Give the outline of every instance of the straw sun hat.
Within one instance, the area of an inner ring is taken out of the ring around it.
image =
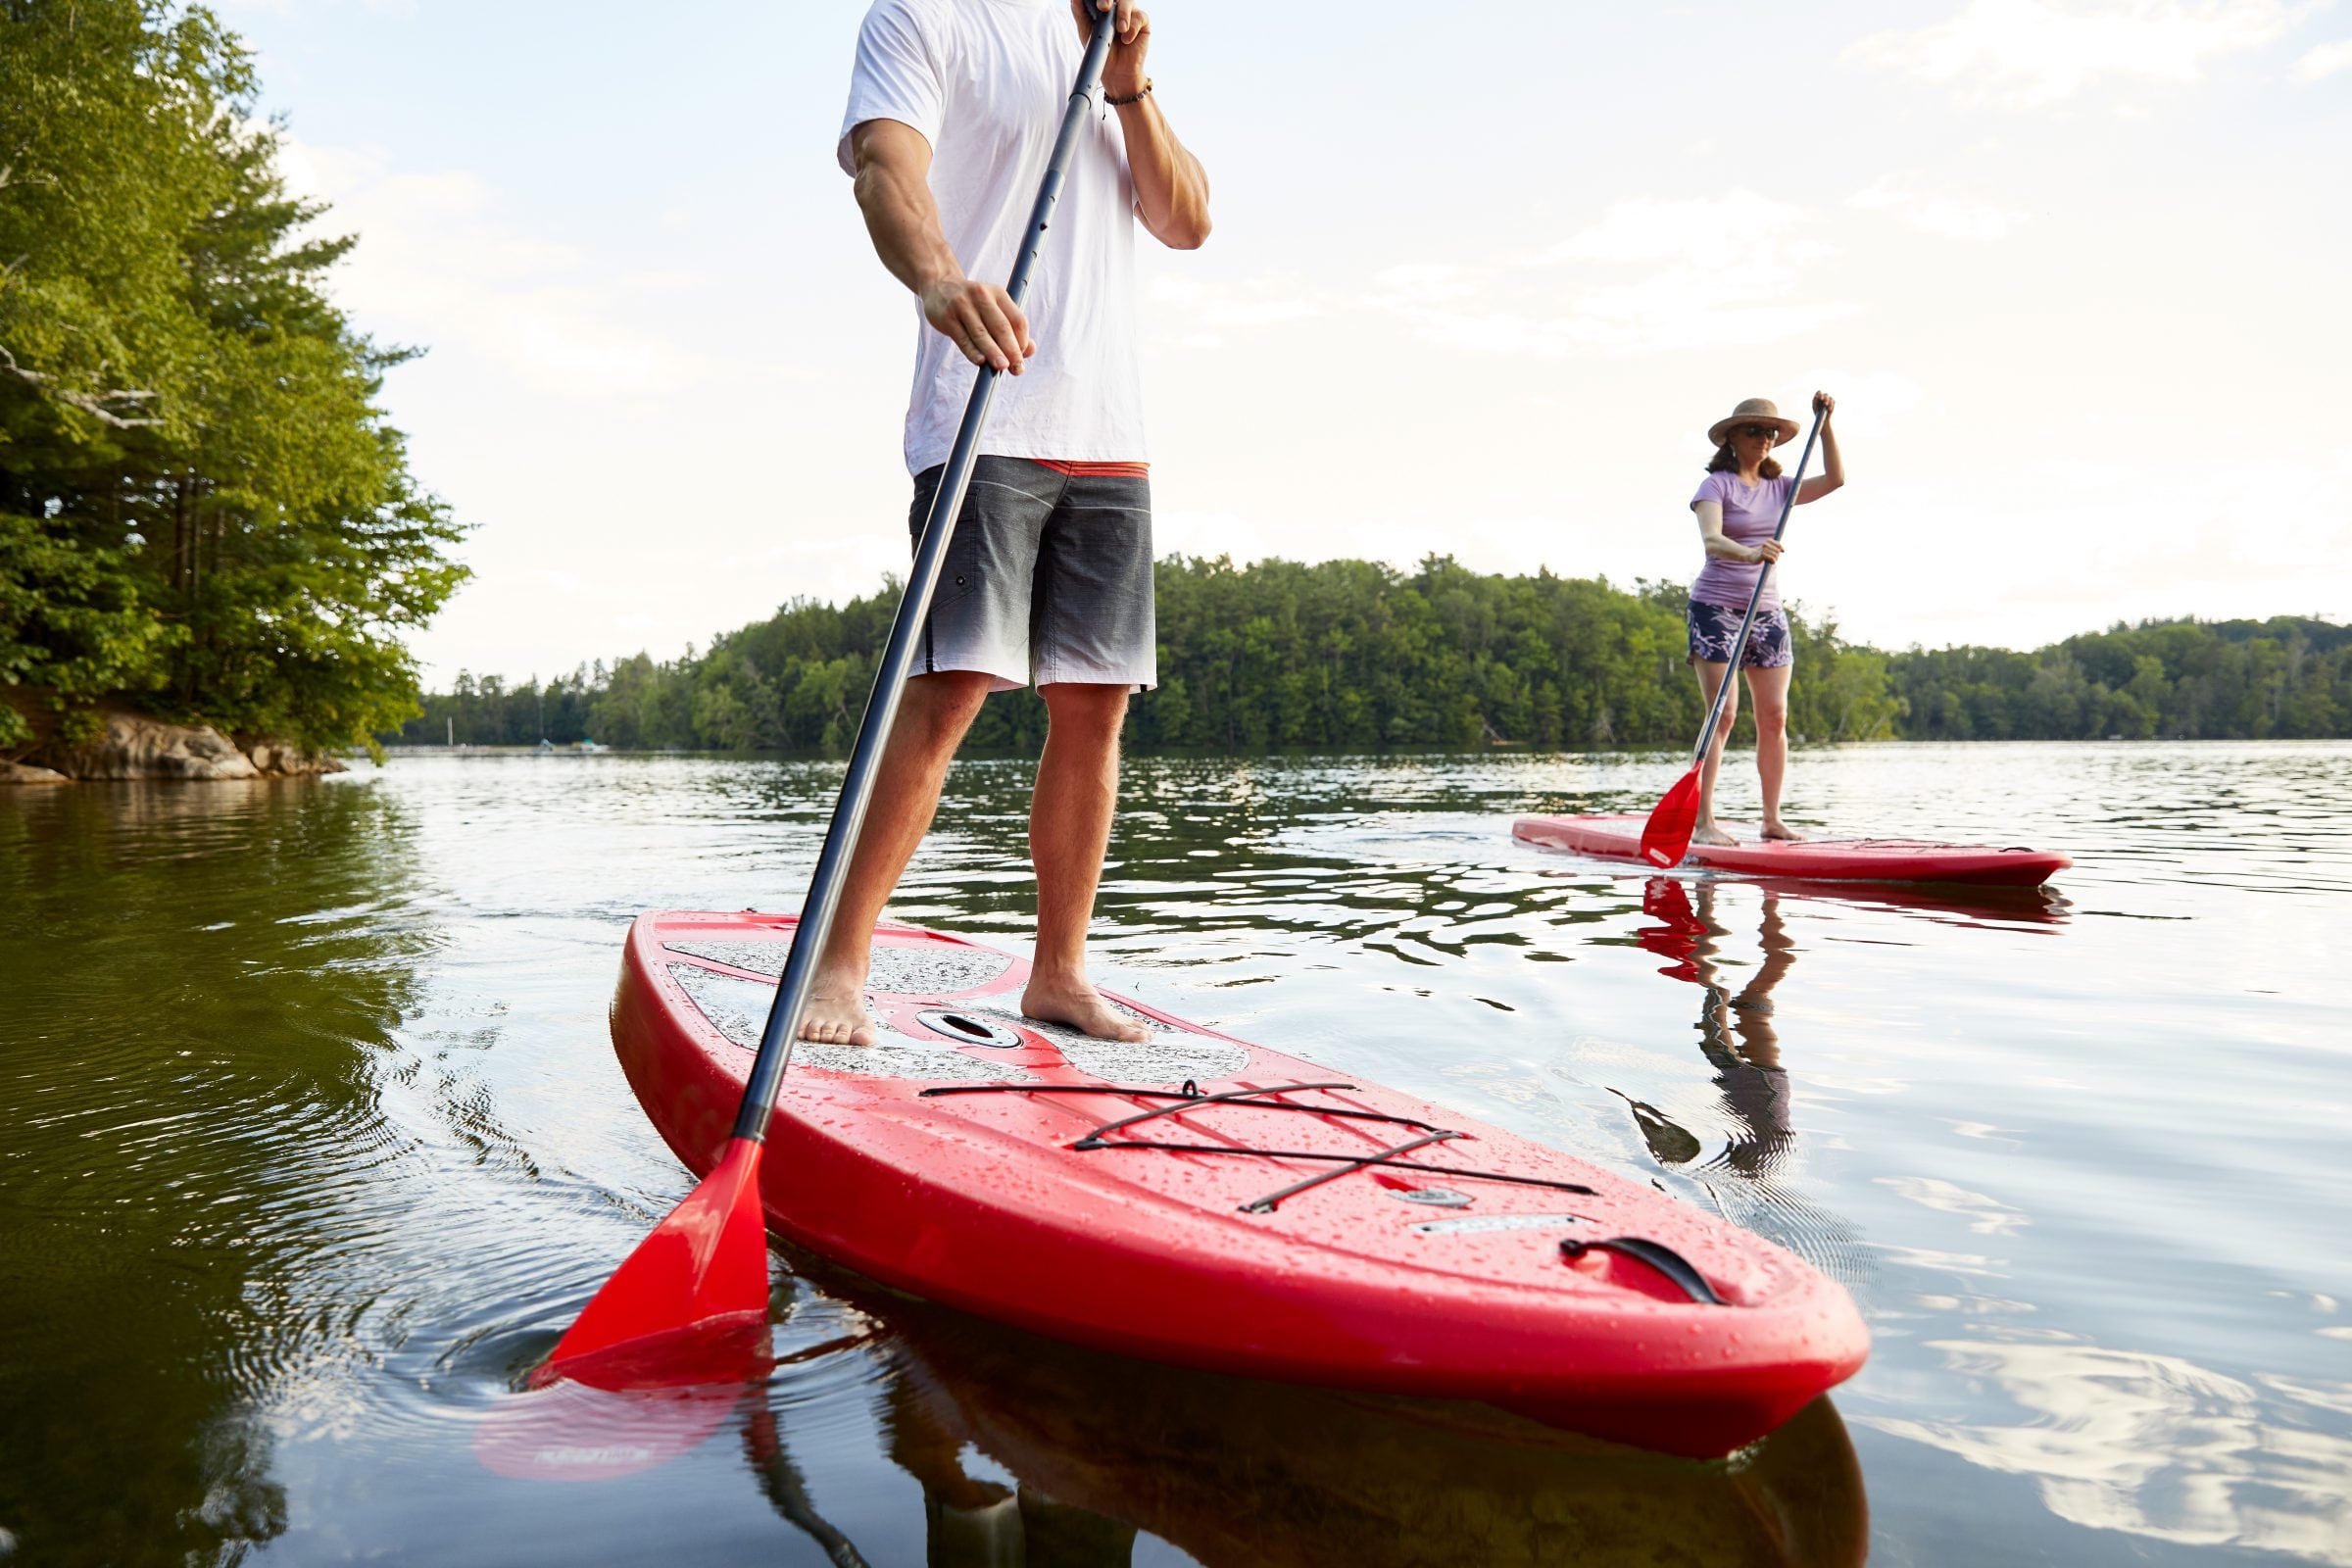
[[[1746,423],[1768,422],[1776,425],[1779,431],[1775,446],[1786,444],[1797,434],[1799,427],[1795,421],[1781,416],[1776,405],[1769,399],[1751,398],[1739,403],[1731,415],[1712,425],[1708,431],[1708,439],[1713,446],[1720,447],[1725,445],[1727,435],[1734,426]]]

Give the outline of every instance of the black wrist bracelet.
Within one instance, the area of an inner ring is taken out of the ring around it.
[[[1153,91],[1153,80],[1148,77],[1146,81],[1135,94],[1125,97],[1115,97],[1105,94],[1103,102],[1114,107],[1122,107],[1138,103]]]

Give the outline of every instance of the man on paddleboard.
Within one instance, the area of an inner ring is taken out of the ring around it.
[[[1132,271],[1134,224],[1175,249],[1198,248],[1209,231],[1206,173],[1175,136],[1145,68],[1152,23],[1133,0],[876,0],[862,23],[838,152],[883,265],[915,295],[922,318],[904,446],[915,487],[909,527],[919,531],[980,365],[1004,370],[960,515],[799,1034],[810,1042],[871,1044],[877,1033],[863,1003],[872,926],[930,823],[950,760],[989,693],[1035,683],[1049,710],[1050,730],[1033,795],[1030,841],[1039,883],[1039,933],[1023,1011],[1104,1038],[1142,1040],[1148,1031],[1103,1001],[1086,977],[1083,949],[1116,800],[1119,736],[1130,693],[1156,682],[1152,559]],[[1024,314],[999,282],[1010,270],[1095,13],[1116,7],[1116,36],[1039,259]]]

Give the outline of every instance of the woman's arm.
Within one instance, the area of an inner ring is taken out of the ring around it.
[[[1754,547],[1741,544],[1728,537],[1723,531],[1722,503],[1714,500],[1701,500],[1691,504],[1697,518],[1705,554],[1711,558],[1749,564],[1779,560],[1785,549],[1780,540],[1769,539]]]
[[[1845,481],[1839,452],[1831,417],[1835,407],[1835,399],[1824,392],[1816,392],[1813,406],[1823,414],[1822,434],[1825,461],[1823,473],[1806,479],[1799,487],[1794,501],[1800,505],[1815,501],[1839,489]]]

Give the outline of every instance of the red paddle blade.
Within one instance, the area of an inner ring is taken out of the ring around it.
[[[760,1142],[737,1138],[719,1163],[633,1252],[596,1295],[556,1348],[535,1383],[570,1377],[606,1388],[711,1381],[710,1348],[715,1335],[722,1341],[738,1338],[723,1331],[764,1321],[769,1286],[765,1233],[759,1187]]]
[[[1647,818],[1641,839],[1641,854],[1658,868],[1670,868],[1679,864],[1690,848],[1699,809],[1700,770],[1695,765],[1668,790]]]

